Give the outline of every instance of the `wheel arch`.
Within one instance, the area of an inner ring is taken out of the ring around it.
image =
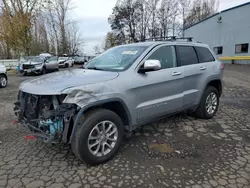
[[[80,124],[80,123],[85,114],[92,110],[96,109],[97,108],[102,108],[110,110],[116,113],[121,119],[124,124],[124,128],[126,126],[130,126],[132,122],[131,121],[131,115],[128,108],[123,100],[119,98],[114,98],[110,99],[107,99],[94,102],[87,105],[81,108],[79,112],[77,113],[73,127],[70,138],[70,142],[71,142],[75,135],[78,126],[79,128]]]
[[[219,98],[222,94],[223,87],[222,83],[221,79],[220,79],[217,77],[213,77],[209,79],[208,79],[206,83],[205,83],[200,91],[200,93],[196,101],[195,106],[190,110],[194,111],[198,106],[206,89],[208,86],[212,86],[216,88],[217,89],[219,93]]]
[[[8,81],[8,78],[6,74],[4,73],[0,73],[0,76],[4,76]]]
[[[214,80],[210,80],[207,84],[205,88],[205,90],[208,86],[212,86],[215,87],[218,91],[220,97],[222,94],[222,83],[220,79],[212,79]]]

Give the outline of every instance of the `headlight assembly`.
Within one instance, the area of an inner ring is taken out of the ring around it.
[[[36,64],[35,67],[38,68],[44,65],[42,64],[44,63],[39,63],[41,64]]]

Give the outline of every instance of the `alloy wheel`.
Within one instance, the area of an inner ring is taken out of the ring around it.
[[[218,100],[217,95],[213,92],[211,93],[207,96],[205,105],[207,113],[211,115],[212,114],[214,113],[216,109],[218,104]]]
[[[94,127],[91,131],[88,137],[88,148],[91,153],[92,154],[97,157],[101,157],[106,155],[110,153],[115,146],[118,138],[118,131],[117,127],[113,122],[109,121],[103,121],[94,126]]]

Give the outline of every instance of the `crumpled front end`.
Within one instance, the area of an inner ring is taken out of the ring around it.
[[[40,139],[41,139],[45,142],[54,143],[67,143],[69,139],[73,123],[74,123],[74,118],[77,111],[77,106],[74,104],[64,104],[63,101],[67,95],[35,95],[19,91],[18,100],[15,104],[14,110],[20,124],[30,131],[33,135]]]
[[[24,72],[28,74],[31,73],[39,74],[42,73],[43,65],[43,63],[39,63],[41,64],[23,64],[22,67],[22,72]]]

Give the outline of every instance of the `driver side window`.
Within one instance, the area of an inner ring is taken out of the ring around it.
[[[151,54],[148,60],[159,60],[161,64],[161,69],[163,69],[172,68],[176,66],[176,55],[174,46],[165,46],[161,47]]]

